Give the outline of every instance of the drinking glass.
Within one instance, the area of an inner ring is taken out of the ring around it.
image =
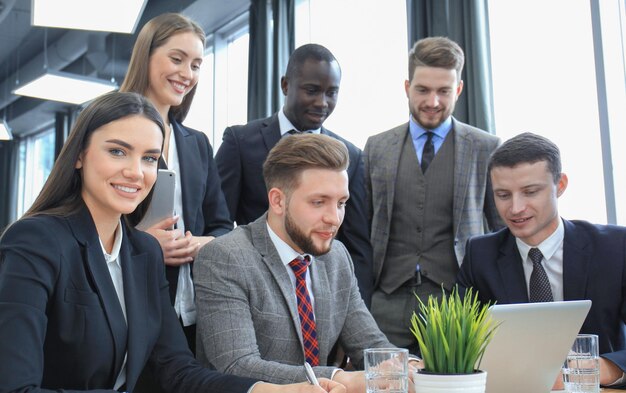
[[[372,348],[364,350],[364,357],[366,381],[367,393],[408,393],[408,350],[401,348]]]
[[[565,391],[569,393],[597,393],[600,391],[599,386],[599,363],[598,336],[591,334],[579,334],[567,356],[562,369],[563,379]]]

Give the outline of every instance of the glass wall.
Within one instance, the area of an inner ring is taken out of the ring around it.
[[[342,69],[342,77],[337,107],[324,126],[363,148],[368,136],[382,132],[408,121],[409,114],[407,100],[404,89],[404,82],[407,78],[407,53],[408,55],[406,4],[405,0],[389,0],[384,2],[377,0],[299,0],[296,6],[295,35],[296,47],[309,42],[325,45],[336,57]]]
[[[55,138],[53,129],[48,130],[26,138],[19,143],[19,171],[18,188],[17,217],[21,217],[26,210],[30,207],[42,188],[52,168],[54,161],[54,152]]]
[[[564,172],[569,176],[569,186],[559,201],[559,211],[564,218],[583,219],[599,223],[607,223],[607,209],[604,172],[613,173],[603,162],[602,130],[600,121],[603,109],[598,105],[606,99],[596,78],[603,59],[597,57],[597,45],[607,44],[611,40],[623,41],[623,34],[617,27],[600,38],[594,34],[589,0],[527,0],[522,2],[515,0],[490,0],[489,5],[489,18],[496,125],[496,134],[505,140],[522,132],[528,131],[543,135],[555,142],[561,150]],[[624,94],[623,51],[611,57],[611,66],[621,78],[614,86],[620,91],[617,96]],[[610,116],[624,117],[624,104],[622,100]],[[613,156],[622,169],[626,169],[623,159],[617,151]],[[622,139],[624,134],[624,119],[612,125],[619,128]],[[603,25],[620,13],[604,14]],[[617,144],[613,140],[612,147],[624,146],[624,140]],[[607,0],[600,3],[620,3],[614,0]],[[621,194],[626,192],[620,182]],[[555,20],[559,21],[557,29]]]
[[[213,34],[208,40],[211,45],[207,50],[201,68],[201,73],[197,91],[185,124],[186,125],[206,133],[215,151],[219,148],[224,130],[228,125],[243,124],[247,123],[247,92],[248,70],[248,48],[249,38],[247,20],[247,15],[244,15]]]

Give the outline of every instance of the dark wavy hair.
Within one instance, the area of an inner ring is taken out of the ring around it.
[[[81,196],[82,182],[80,171],[74,167],[80,156],[88,147],[93,133],[106,124],[131,115],[140,115],[157,124],[164,136],[164,126],[160,114],[152,104],[144,97],[135,93],[112,92],[99,97],[88,104],[78,117],[53,167],[49,176],[36,200],[23,217],[27,217],[42,214],[61,216],[67,216],[78,211],[84,203]],[[143,212],[150,202],[152,195],[152,190],[145,199],[141,202],[136,211]],[[135,217],[132,222],[141,219]]]

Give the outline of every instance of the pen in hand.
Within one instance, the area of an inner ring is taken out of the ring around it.
[[[312,368],[308,362],[305,362],[304,365],[306,375],[308,380],[311,384],[316,386],[320,386],[320,385],[314,373]]]

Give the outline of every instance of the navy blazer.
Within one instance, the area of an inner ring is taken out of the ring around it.
[[[243,126],[232,126],[225,129],[223,141],[215,157],[231,219],[236,221],[239,226],[255,221],[267,211],[269,204],[262,171],[263,164],[271,149],[277,144],[281,137],[278,116],[275,114],[270,117],[253,121]],[[323,127],[321,133],[342,141],[348,147],[350,164],[348,170],[350,198],[346,207],[344,220],[336,237],[347,247],[353,261],[361,295],[369,307],[373,284],[372,263],[372,250],[369,240],[369,225],[366,214],[365,201],[364,169],[361,150],[351,143]]]
[[[255,381],[227,376],[201,367],[188,349],[186,340],[169,299],[160,247],[154,238],[142,232],[125,227],[120,251],[127,316],[126,324],[102,251],[97,232],[89,211],[83,205],[79,212],[66,217],[44,215],[23,219],[10,226],[0,240],[0,370],[0,392],[21,392],[84,391],[111,391],[127,350],[126,389],[133,391],[139,374],[147,363],[152,368],[165,392],[245,392]]]
[[[228,207],[221,189],[220,180],[213,154],[213,150],[205,134],[182,125],[170,116],[177,148],[180,171],[178,175],[181,181],[183,210],[182,215],[185,225],[185,229],[189,231],[195,236],[220,236],[231,231],[233,227],[233,223],[229,216]],[[175,298],[178,280],[179,266],[167,266],[167,275],[170,286],[170,296],[173,304]]]
[[[626,228],[614,226],[594,225],[584,221],[571,221],[563,220],[565,231],[563,249],[563,274],[564,300],[591,299],[592,306],[580,332],[599,335],[600,355],[616,363],[622,370],[626,370]],[[525,303],[529,302],[526,282],[521,261],[514,235],[506,228],[495,233],[472,238],[468,241],[464,260],[457,280],[461,290],[472,287],[478,290],[478,297],[483,302],[496,301],[500,304],[517,303]]]

